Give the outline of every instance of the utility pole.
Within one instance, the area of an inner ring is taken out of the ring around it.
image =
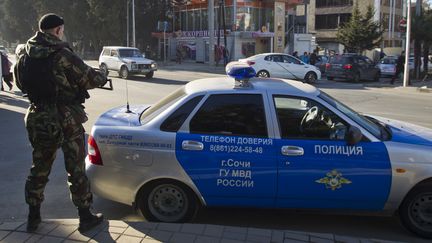
[[[133,34],[132,39],[132,43],[133,41],[132,46],[135,47],[136,47],[135,28],[135,6],[134,2],[136,1],[132,0],[132,36]]]
[[[210,66],[214,66],[215,62],[215,58],[214,51],[215,53],[214,46],[215,42],[214,37],[214,29],[215,31],[214,24],[214,0],[208,0],[208,16],[209,36],[209,64]]]
[[[411,7],[410,0],[407,0],[407,20],[406,39],[405,54],[405,58],[404,73],[403,86],[406,87],[408,86],[409,76],[409,71],[410,73],[409,67],[409,63],[410,47],[410,43],[411,23]]]

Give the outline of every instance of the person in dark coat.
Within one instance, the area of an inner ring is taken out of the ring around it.
[[[7,55],[2,52],[0,52],[1,58],[2,72],[0,76],[1,82],[3,82],[4,81],[8,86],[10,91],[12,89],[13,85],[13,76],[11,72],[10,71],[11,63],[8,58]],[[1,91],[4,91],[4,89],[2,85],[1,87]]]
[[[405,53],[406,52],[402,51],[400,56],[398,58],[396,64],[396,70],[394,76],[392,78],[390,83],[393,84],[394,84],[396,78],[399,78],[400,74],[404,72],[405,58]]]

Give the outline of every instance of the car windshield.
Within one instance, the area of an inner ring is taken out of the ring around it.
[[[119,53],[120,57],[143,57],[143,56],[139,50],[137,49],[119,49]]]
[[[319,97],[338,110],[354,121],[373,135],[378,138],[382,138],[381,130],[380,126],[364,116],[361,115],[345,105],[324,92],[322,90],[319,96]]]
[[[173,104],[177,101],[186,96],[186,91],[185,93],[184,87],[181,87],[152,106],[144,111],[141,115],[140,118],[141,124],[144,124],[148,122],[168,108],[169,106]]]

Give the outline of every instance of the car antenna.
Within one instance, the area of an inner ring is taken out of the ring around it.
[[[132,113],[132,111],[130,109],[129,103],[128,88],[128,79],[125,80],[126,90],[126,103],[127,101],[126,106],[126,113]]]

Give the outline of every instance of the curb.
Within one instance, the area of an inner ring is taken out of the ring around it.
[[[419,92],[428,93],[432,93],[432,88],[428,88],[427,86],[424,86],[417,88],[418,93]]]

